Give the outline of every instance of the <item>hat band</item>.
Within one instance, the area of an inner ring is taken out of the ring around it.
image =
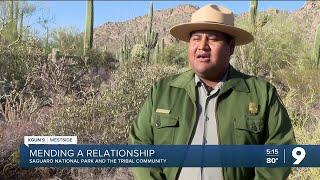
[[[230,26],[234,26],[232,25],[223,23],[214,21],[197,21],[193,22],[190,23],[207,23],[218,24]]]

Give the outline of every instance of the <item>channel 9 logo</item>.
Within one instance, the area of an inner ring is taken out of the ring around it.
[[[297,147],[293,149],[292,152],[292,157],[296,159],[294,163],[292,164],[297,165],[298,165],[302,162],[306,155],[306,154],[305,150],[301,147]]]

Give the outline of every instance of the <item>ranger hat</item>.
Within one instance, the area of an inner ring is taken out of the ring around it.
[[[242,45],[250,43],[254,39],[251,33],[250,33],[245,30],[238,28],[234,26],[234,15],[232,11],[228,9],[221,6],[213,5],[210,4],[203,7],[193,13],[191,18],[191,22],[179,24],[175,26],[170,29],[170,34],[176,38],[184,41],[189,42],[190,36],[193,31],[202,30],[214,30],[219,31],[225,33],[229,35],[235,39],[235,45]]]

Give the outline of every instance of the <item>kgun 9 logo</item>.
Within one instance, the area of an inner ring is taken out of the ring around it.
[[[306,153],[304,149],[301,147],[297,147],[293,149],[292,152],[292,157],[296,159],[294,163],[292,164],[297,165],[298,165],[302,162],[305,157]]]

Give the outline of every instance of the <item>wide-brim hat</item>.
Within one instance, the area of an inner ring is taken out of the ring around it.
[[[228,9],[221,6],[213,5],[210,4],[201,8],[192,14],[191,21],[192,22],[179,24],[174,26],[170,29],[170,34],[176,38],[183,41],[189,42],[191,32],[201,30],[214,30],[219,31],[225,33],[229,35],[235,39],[235,45],[242,45],[250,43],[254,39],[251,33],[243,29],[234,26],[234,15],[232,11]]]

